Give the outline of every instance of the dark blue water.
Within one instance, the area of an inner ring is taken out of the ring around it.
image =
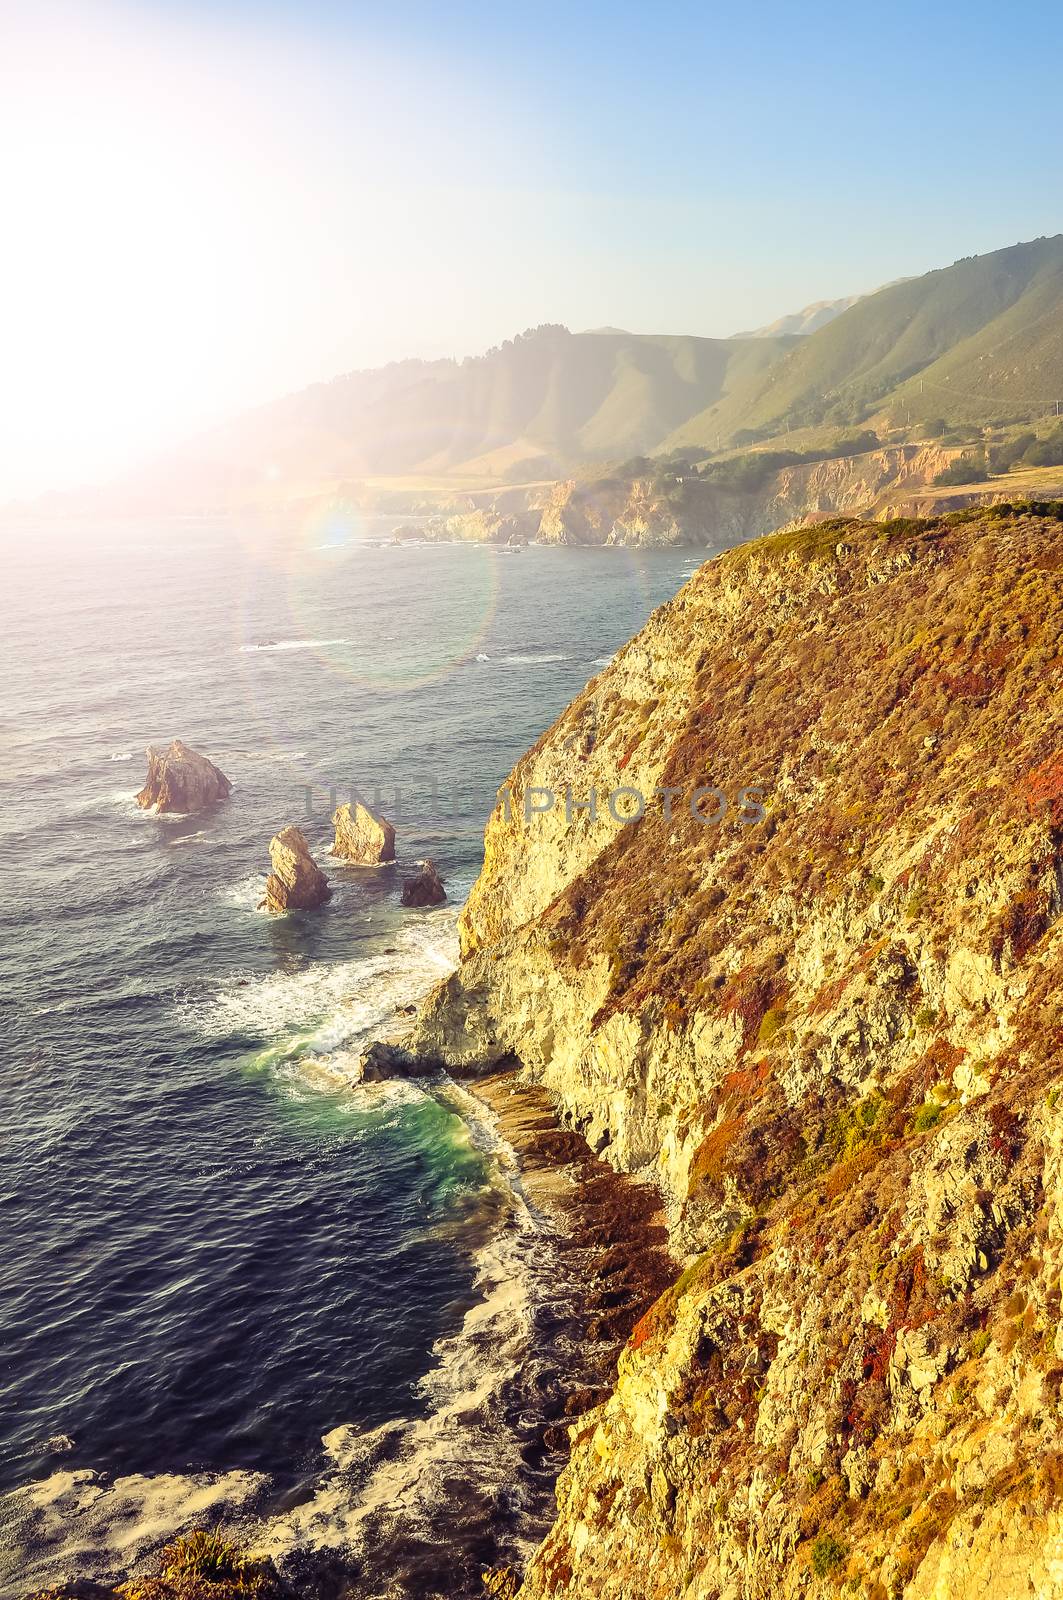
[[[454,914],[479,868],[481,828],[509,767],[606,659],[684,579],[689,554],[530,550],[516,557],[474,547],[372,548],[381,526],[323,517],[296,529],[236,533],[202,526],[28,532],[6,552],[0,640],[3,894],[0,898],[0,1011],[4,1041],[0,1106],[0,1488],[87,1468],[106,1475],[251,1471],[292,1497],[320,1465],[322,1436],[342,1423],[363,1434],[431,1412],[433,1366],[484,1290],[479,1259],[504,1206],[492,1153],[451,1105],[417,1088],[355,1089],[349,1070],[362,1042],[426,989],[454,957]],[[330,791],[343,800],[355,787],[380,799],[399,827],[399,868],[372,874],[326,864],[336,894],[314,917],[272,919],[258,912],[270,835],[293,820],[324,850]],[[230,801],[205,818],[157,819],[135,809],[145,744],[177,736],[212,757],[235,783]],[[453,904],[436,912],[402,912],[397,901],[403,866],[430,852],[442,870]]]

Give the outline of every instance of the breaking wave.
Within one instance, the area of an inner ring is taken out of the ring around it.
[[[531,654],[515,653],[501,657],[502,664],[509,665],[532,665],[562,663],[568,661],[572,658],[567,654],[561,653],[545,653]]]
[[[256,1064],[290,1087],[358,1082],[357,1065],[362,1046],[374,1035],[394,1027],[406,1007],[415,1005],[435,982],[454,969],[457,958],[457,909],[447,906],[397,930],[390,945],[352,960],[335,963],[311,963],[294,970],[266,974],[232,973],[213,992],[179,1001],[182,1022],[206,1040],[236,1035],[258,1038],[264,1046],[255,1058]],[[261,895],[261,877],[237,886],[244,905],[252,892]]]
[[[285,651],[295,651],[313,649],[319,649],[346,643],[344,638],[331,638],[329,639],[311,639],[271,640],[258,643],[243,644],[239,648],[241,653]]]

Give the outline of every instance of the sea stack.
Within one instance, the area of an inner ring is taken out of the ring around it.
[[[148,770],[145,785],[136,797],[138,806],[161,813],[189,814],[204,811],[230,795],[231,781],[209,760],[176,738],[167,748],[147,747]]]
[[[401,893],[401,904],[407,907],[427,907],[443,903],[447,899],[445,888],[435,863],[430,859],[426,859],[416,874],[404,880]]]
[[[385,818],[375,814],[360,802],[342,804],[334,814],[332,819],[335,829],[335,839],[332,854],[340,859],[357,864],[374,866],[393,862],[395,858],[395,829]]]
[[[266,894],[259,908],[282,914],[290,910],[314,910],[328,900],[331,894],[327,878],[313,860],[306,837],[298,827],[289,824],[271,839],[269,849],[272,869],[266,881]]]

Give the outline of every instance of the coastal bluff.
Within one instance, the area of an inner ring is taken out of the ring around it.
[[[574,1425],[553,1528],[521,1575],[521,1600],[746,1600],[853,1591],[881,1600],[1011,1600],[1063,1591],[1063,505],[1043,503],[973,509],[927,521],[831,522],[743,545],[704,565],[520,759],[486,831],[484,867],[461,917],[461,965],[430,994],[397,1056],[403,1071],[435,1065],[475,1075],[512,1059],[604,1159],[659,1186],[682,1273],[639,1322],[623,1352],[613,1394]],[[763,821],[706,823],[687,798],[704,784],[730,795],[755,783],[765,796]],[[640,820],[620,824],[607,808],[524,807],[532,792],[603,797],[624,786],[647,799]]]

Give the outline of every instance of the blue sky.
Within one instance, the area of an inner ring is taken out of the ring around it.
[[[473,353],[541,320],[723,336],[779,314],[1063,227],[1057,97],[1047,85],[1063,41],[1061,8],[780,6],[371,5],[279,0],[40,0],[33,6],[0,0],[0,138],[21,154],[0,195],[15,243],[5,304],[8,400],[0,433],[0,494],[105,474],[216,418],[315,379],[400,356]]]

